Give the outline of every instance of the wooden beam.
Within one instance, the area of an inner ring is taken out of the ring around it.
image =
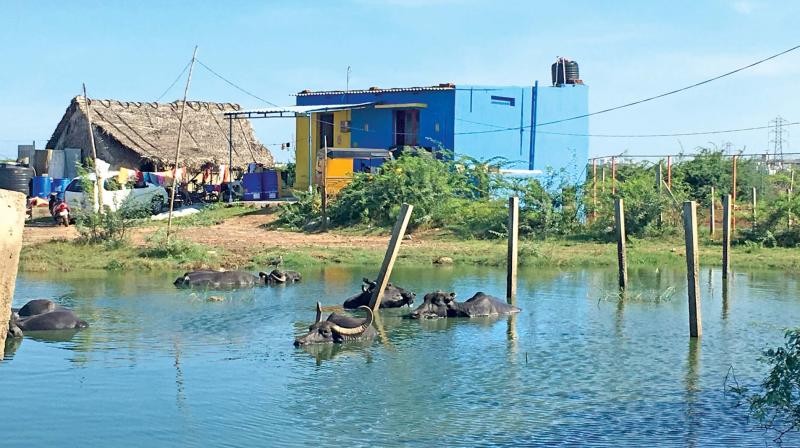
[[[519,197],[514,196],[509,198],[508,233],[507,275],[507,299],[510,304],[516,296],[517,286],[518,239],[519,209]]]
[[[370,306],[374,314],[378,312],[384,291],[388,284],[389,280],[399,249],[413,210],[413,206],[409,204],[404,203],[401,207],[398,217],[393,229],[391,238],[377,280],[377,287],[373,293],[370,302]]]
[[[11,312],[11,306],[14,293],[18,267],[19,257],[22,245],[22,239],[26,209],[25,195],[18,192],[0,189],[0,361],[2,360]]]
[[[617,198],[615,201],[615,222],[617,242],[618,267],[619,273],[619,287],[623,289],[627,287],[628,282],[627,269],[626,246],[626,236],[624,214],[623,198]]]
[[[687,270],[688,295],[689,313],[689,333],[692,338],[700,337],[702,333],[702,324],[700,304],[699,277],[699,262],[698,237],[696,221],[696,202],[687,200],[684,204],[683,216],[684,222]]]

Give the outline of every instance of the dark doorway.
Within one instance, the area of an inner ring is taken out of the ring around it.
[[[419,109],[412,109],[410,110],[397,110],[395,113],[395,145],[400,146],[408,145],[409,146],[418,146],[419,115]]]
[[[318,148],[324,148],[327,141],[327,147],[329,148],[333,147],[334,123],[334,115],[331,113],[322,113],[318,115]]]

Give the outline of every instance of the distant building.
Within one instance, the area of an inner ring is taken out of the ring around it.
[[[174,165],[177,142],[181,102],[163,103],[134,102],[90,99],[91,117],[97,157],[109,163],[112,170],[121,167],[151,171]],[[273,166],[273,158],[269,150],[258,141],[248,120],[237,120],[231,129],[222,113],[241,109],[237,104],[188,101],[185,111],[184,124],[180,158],[180,162],[191,169],[195,169],[208,162],[227,165],[229,161],[229,133],[233,133],[233,166],[243,166],[252,162],[262,163],[266,166]],[[47,144],[47,148],[58,151],[75,148],[83,161],[92,157],[84,99],[80,96],[73,99]]]
[[[498,157],[507,158],[510,168],[523,172],[565,171],[565,175],[575,181],[583,180],[588,159],[588,121],[586,117],[550,124],[545,123],[588,114],[588,87],[575,79],[557,83],[554,75],[554,86],[528,86],[510,87],[440,84],[436,86],[382,89],[374,87],[364,90],[314,92],[306,90],[296,94],[296,109],[305,108],[311,116],[311,144],[314,151],[324,146],[326,135],[328,148],[363,148],[386,149],[407,145],[424,147],[436,151],[442,149],[483,160]],[[296,121],[297,142],[296,149],[297,177],[296,188],[307,189],[309,178],[308,117],[298,114]]]

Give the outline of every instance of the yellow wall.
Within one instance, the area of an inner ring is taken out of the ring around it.
[[[295,152],[296,171],[295,190],[307,191],[309,185],[308,172],[308,124],[309,120],[305,117],[297,117],[296,122],[296,142]],[[351,148],[351,132],[341,132],[341,122],[351,119],[351,111],[336,111],[334,115],[334,147],[341,148]],[[342,183],[342,177],[352,177],[353,159],[328,159],[328,175],[334,178],[339,178],[336,184],[340,185],[337,190],[350,181]],[[318,144],[317,136],[318,114],[312,114],[312,148],[317,148]],[[312,174],[314,178],[317,174]],[[333,183],[329,181],[329,186]]]

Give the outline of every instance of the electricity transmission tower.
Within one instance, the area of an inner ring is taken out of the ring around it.
[[[783,162],[784,153],[783,152],[784,143],[786,142],[786,136],[788,132],[786,128],[788,121],[779,116],[769,122],[771,128],[769,132],[770,139],[769,143],[771,150],[774,162],[780,166]]]

